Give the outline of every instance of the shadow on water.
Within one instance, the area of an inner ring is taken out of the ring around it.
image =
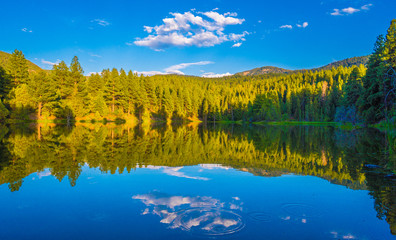
[[[30,174],[48,169],[53,176],[60,181],[67,178],[71,186],[75,186],[84,166],[100,169],[103,173],[130,172],[134,169],[147,166],[182,166],[202,164],[219,164],[264,177],[278,176],[289,173],[316,176],[352,189],[368,190],[375,201],[375,207],[378,217],[388,222],[392,233],[396,235],[396,191],[394,138],[376,129],[362,129],[351,131],[346,131],[331,127],[299,126],[272,126],[214,125],[202,126],[197,124],[172,126],[164,124],[151,127],[137,126],[132,128],[126,125],[80,124],[74,127],[68,127],[64,125],[0,126],[0,184],[7,184],[11,191],[22,190],[23,179]],[[222,216],[236,223],[219,229],[206,229],[208,236],[241,230],[244,226],[239,217],[215,206],[209,206],[204,209],[191,209],[176,216],[172,221],[173,227],[188,228],[186,221],[193,217],[196,211],[205,212],[207,219]],[[145,196],[134,196],[144,201],[144,197],[158,198],[158,192]],[[253,219],[266,219],[266,216],[253,215]],[[296,210],[296,206],[288,206],[292,211]]]

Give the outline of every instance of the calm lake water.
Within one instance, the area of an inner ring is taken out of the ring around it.
[[[396,239],[396,178],[389,169],[395,168],[394,139],[375,129],[347,131],[330,127],[294,126],[290,127],[219,125],[207,127],[199,126],[162,126],[151,128],[87,124],[74,127],[57,126],[29,127],[4,126],[0,128],[0,240],[32,239],[235,239]]]

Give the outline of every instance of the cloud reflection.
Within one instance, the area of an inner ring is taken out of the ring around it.
[[[147,194],[136,195],[131,198],[141,201],[147,208],[143,211],[142,215],[151,214],[159,216],[161,218],[160,223],[169,224],[169,228],[174,229],[180,229],[202,235],[222,235],[234,233],[242,229],[244,225],[241,216],[234,211],[238,210],[242,210],[241,203],[227,203],[211,197],[201,196],[194,197],[184,196],[174,196],[155,191]]]
[[[155,166],[147,165],[149,166],[145,166],[145,168],[155,170],[162,170],[162,172],[170,176],[174,176],[177,177],[190,179],[199,180],[205,181],[210,180],[209,178],[197,176],[190,176],[179,170],[183,169],[183,167],[173,167],[159,166]]]

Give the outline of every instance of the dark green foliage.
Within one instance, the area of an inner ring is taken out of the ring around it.
[[[385,39],[381,34],[378,38],[374,46],[374,50],[368,62],[368,67],[366,75],[362,78],[363,85],[363,89],[357,105],[362,116],[365,122],[370,123],[376,123],[386,118],[390,119],[395,116],[395,109],[396,91],[395,87],[396,79],[395,73],[396,65],[396,19],[392,20]]]
[[[4,121],[9,114],[9,111],[8,110],[4,105],[0,99],[0,122]]]
[[[385,44],[385,50],[384,59],[387,65],[388,66],[393,68],[396,69],[396,19],[391,20],[391,24],[387,31],[386,39]]]
[[[367,65],[368,69],[367,68],[366,76],[362,79],[364,92],[363,91],[358,103],[360,113],[367,123],[375,123],[384,118],[384,108],[383,104],[384,100],[383,83],[382,85],[383,79],[382,73],[383,71],[383,63],[382,58],[384,54],[384,49],[385,39],[381,34],[377,39],[377,40],[374,46],[374,50],[372,55],[371,55]]]
[[[10,90],[11,90],[11,81],[10,77],[7,73],[5,69],[0,66],[0,97],[1,99],[5,99],[8,95]]]

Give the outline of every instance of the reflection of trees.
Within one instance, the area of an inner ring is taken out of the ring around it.
[[[157,127],[150,129],[139,126],[131,128],[125,125],[118,126],[112,125],[79,125],[73,128],[58,126],[39,126],[32,129],[40,129],[40,132],[27,128],[12,127],[8,133],[6,128],[0,128],[0,184],[8,184],[13,192],[22,186],[23,178],[32,173],[48,169],[54,177],[60,181],[67,177],[73,187],[76,183],[83,165],[99,169],[104,172],[129,172],[137,167],[150,166],[174,166],[195,165],[204,163],[224,165],[263,176],[277,176],[288,173],[317,176],[355,189],[369,189],[374,197],[379,216],[384,216],[391,225],[395,227],[395,180],[385,180],[385,172],[378,168],[368,172],[365,164],[385,166],[393,156],[387,149],[387,141],[384,134],[374,129],[365,129],[354,131],[343,131],[329,127],[279,127],[275,126],[267,127],[229,126],[219,125],[207,127],[185,126],[173,126]]]

